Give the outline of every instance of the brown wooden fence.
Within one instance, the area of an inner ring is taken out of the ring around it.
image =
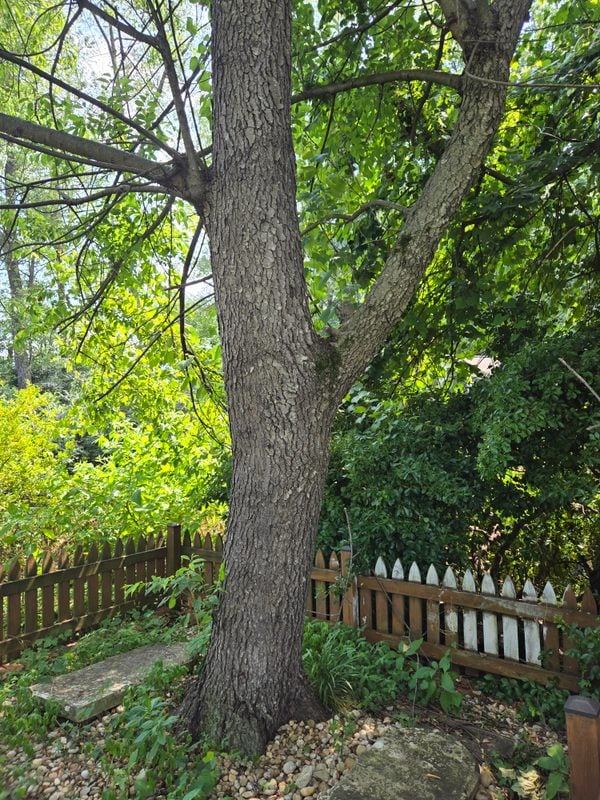
[[[435,568],[429,567],[424,584],[418,566],[413,563],[406,580],[401,562],[396,562],[390,575],[380,558],[372,575],[352,575],[350,551],[346,549],[325,559],[319,550],[316,555],[306,600],[306,612],[309,617],[363,627],[370,641],[384,640],[396,645],[401,640],[423,638],[424,655],[439,657],[451,646],[453,664],[485,672],[530,679],[544,684],[555,679],[561,687],[578,690],[578,663],[565,654],[571,644],[557,624],[559,620],[582,628],[598,626],[598,610],[591,591],[585,591],[580,603],[568,588],[559,603],[549,583],[539,598],[531,581],[526,582],[520,600],[509,577],[497,588],[490,576],[485,576],[479,589],[468,570],[459,585],[453,570],[448,569],[440,583]],[[80,632],[132,607],[137,599],[125,599],[125,585],[150,579],[154,575],[171,575],[181,566],[183,556],[198,555],[204,559],[203,572],[208,585],[217,579],[223,546],[221,538],[182,535],[179,525],[170,525],[165,537],[117,542],[113,550],[105,544],[99,553],[94,545],[85,556],[79,548],[71,560],[61,553],[55,560],[47,556],[38,563],[30,558],[23,567],[15,561],[4,574],[0,569],[0,661],[12,659],[33,640],[65,630]],[[541,663],[542,651],[548,651],[543,667]]]

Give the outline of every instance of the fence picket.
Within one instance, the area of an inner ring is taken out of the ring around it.
[[[483,640],[484,652],[489,655],[498,656],[499,651],[498,646],[498,622],[496,614],[488,612],[483,612]],[[490,573],[486,572],[483,577],[481,585],[481,591],[483,595],[496,596],[496,588],[495,583]]]
[[[135,568],[136,582],[146,583],[147,579],[147,563],[145,560],[141,560],[136,563]],[[136,545],[136,552],[141,553],[145,553],[148,549],[147,541],[145,535],[139,535]]]
[[[317,619],[323,620],[327,619],[327,584],[321,580],[314,581],[315,591],[315,615]],[[325,569],[325,558],[320,548],[315,555],[314,564],[317,569]]]
[[[593,594],[591,589],[587,588],[583,594],[581,606],[581,610],[587,613],[594,615],[598,613],[597,605]]]
[[[136,579],[136,569],[135,564],[126,563],[125,570],[125,586],[128,587],[135,583]],[[125,555],[128,556],[133,555],[136,551],[136,549],[133,537],[128,537],[125,543]]]
[[[150,582],[156,574],[156,566],[157,562],[154,558],[146,561],[146,580]],[[155,537],[153,534],[149,534],[147,541],[147,550],[154,550],[157,546]]]
[[[98,611],[99,603],[99,581],[97,570],[91,575],[87,578],[87,611],[90,613],[94,613]],[[87,560],[87,563],[95,563],[97,569],[98,555],[98,549],[95,543],[89,549]]]
[[[50,628],[55,622],[54,601],[54,586],[51,584],[41,588],[41,601],[42,609],[41,616],[42,628]],[[43,558],[41,566],[42,576],[53,571],[53,560],[50,553],[46,553]]]
[[[478,652],[477,618],[477,613],[475,609],[463,609],[463,644],[466,649]],[[462,591],[471,592],[476,592],[476,584],[471,570],[467,569],[463,577],[462,586]]]
[[[553,623],[546,623],[543,627],[543,649],[547,652],[548,666],[552,669],[558,671],[560,667],[560,653],[559,632],[557,626]],[[556,606],[557,602],[555,591],[550,583],[546,581],[541,597],[542,601],[546,604]]]
[[[384,589],[381,588],[375,592],[375,629],[382,633],[389,633],[388,609],[389,605],[387,595]],[[378,557],[375,567],[374,576],[385,579],[387,578],[387,568],[382,558]]]
[[[364,626],[368,629],[372,629],[373,625],[372,616],[372,592],[370,588],[359,588],[359,611],[360,625]]]
[[[340,620],[340,608],[341,608],[339,591],[336,582],[329,585],[328,593],[329,605],[329,616],[330,620],[336,622]],[[340,564],[337,556],[335,552],[331,552],[328,565],[329,569],[340,573]]]
[[[504,658],[509,658],[515,660],[519,660],[518,623],[514,617],[504,614],[502,618],[503,646],[503,652]],[[507,576],[504,581],[501,592],[502,598],[516,599],[516,589],[511,577]]]
[[[579,674],[579,666],[577,661],[573,657],[566,655],[567,651],[574,647],[574,642],[570,639],[566,633],[563,633],[563,668],[566,673],[575,675]],[[564,592],[562,606],[563,609],[577,609],[577,604],[576,596],[569,585]]]
[[[27,634],[38,629],[37,597],[38,593],[35,584],[25,592],[25,623],[24,630]],[[37,575],[37,561],[31,556],[26,559],[25,572],[25,577],[33,577]]]
[[[20,634],[21,624],[21,594],[17,594],[8,596],[7,621],[7,631],[8,637],[15,637]],[[21,568],[16,558],[9,566],[7,574],[8,581],[18,580],[21,573]]]
[[[216,580],[218,573],[211,560],[207,559],[205,562],[204,569],[205,581],[207,586],[211,586]],[[205,533],[203,549],[210,552],[213,552],[213,543],[210,534]]]
[[[392,597],[392,634],[400,636],[404,636],[406,632],[405,613],[405,599],[403,595],[395,594]],[[404,570],[401,562],[398,558],[394,564],[392,571],[392,579],[404,581]]]
[[[438,645],[440,641],[440,603],[436,600],[428,600],[426,606],[427,630],[427,641]],[[432,563],[426,575],[426,585],[439,586],[439,579],[437,571]]]
[[[114,578],[114,599],[115,605],[121,605],[124,601],[125,570],[122,564],[115,569]],[[118,539],[115,544],[114,557],[122,560],[124,548],[122,540]]]
[[[411,640],[421,638],[423,634],[423,614],[421,597],[409,597],[409,630]],[[421,574],[417,563],[413,562],[409,571],[408,580],[411,582],[421,583]]]
[[[58,586],[58,620],[61,622],[71,619],[70,596],[70,581],[61,581]],[[60,550],[57,559],[57,569],[60,571],[69,567],[69,558],[65,552]]]
[[[538,620],[524,620],[524,627],[525,659],[528,663],[540,664],[540,659],[541,648],[540,641],[540,625]],[[537,603],[537,590],[531,581],[527,579],[524,586],[522,598],[526,602]]]
[[[356,577],[353,573],[352,556],[352,552],[350,547],[346,546],[340,550],[340,563],[342,580],[345,590],[342,599],[342,621],[346,624],[355,627],[359,626],[359,612],[357,582]]]
[[[165,548],[165,555],[161,557],[156,560],[155,574],[158,576],[163,577],[166,575],[166,563],[167,559],[166,552],[166,539],[164,535],[160,534],[157,538],[157,548]]]
[[[112,604],[112,574],[109,570],[102,573],[100,581],[101,581],[101,604],[102,608],[109,608]],[[111,550],[109,543],[105,542],[102,547],[101,554],[101,560],[107,560],[112,557]]]
[[[85,583],[80,570],[77,577],[73,580],[73,603],[72,616],[75,617],[83,616],[85,612]],[[83,550],[81,546],[77,546],[73,559],[73,566],[83,566],[84,560]]]
[[[451,602],[444,603],[444,644],[450,646],[457,641],[458,633],[458,615]],[[442,583],[445,588],[452,589],[457,589],[457,583],[455,575],[451,568],[447,566]]]

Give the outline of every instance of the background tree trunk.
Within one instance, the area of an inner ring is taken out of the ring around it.
[[[11,346],[17,389],[23,389],[31,383],[31,354],[29,349],[17,341],[18,334],[25,328],[18,311],[18,305],[24,294],[24,287],[18,261],[10,249],[14,244],[14,226],[7,228],[0,225],[0,257],[3,261],[8,281],[10,298],[11,302],[9,312],[12,347]],[[4,180],[6,198],[9,202],[13,202],[15,198],[11,187],[16,177],[17,167],[16,162],[9,153],[6,159],[4,171]]]

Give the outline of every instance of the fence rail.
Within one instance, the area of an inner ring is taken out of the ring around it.
[[[363,627],[368,640],[395,643],[408,639],[423,638],[422,652],[431,657],[440,657],[450,645],[454,664],[506,676],[526,678],[542,683],[554,680],[562,687],[578,691],[578,663],[566,653],[572,645],[558,621],[584,628],[598,626],[597,605],[589,588],[579,602],[569,587],[559,602],[551,584],[547,583],[539,597],[531,581],[526,581],[520,599],[510,576],[498,588],[489,573],[485,575],[479,588],[468,569],[460,582],[449,567],[440,581],[434,566],[428,568],[424,583],[418,565],[412,564],[406,577],[401,561],[396,561],[389,576],[385,563],[379,558],[372,575],[352,575],[350,550],[345,549],[326,558],[320,550],[316,554],[306,597],[306,612],[309,617]],[[164,537],[117,542],[113,550],[105,543],[100,552],[94,545],[85,556],[79,547],[70,561],[63,552],[54,560],[47,554],[39,563],[30,557],[22,568],[15,560],[0,576],[0,660],[10,660],[35,639],[66,630],[81,632],[136,605],[136,598],[125,599],[125,585],[149,580],[153,575],[173,575],[181,565],[182,557],[201,556],[204,579],[210,586],[217,578],[224,548],[220,537],[182,535],[179,525],[170,525]]]

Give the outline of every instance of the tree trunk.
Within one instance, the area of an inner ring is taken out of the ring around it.
[[[11,300],[9,313],[12,342],[12,354],[15,373],[16,385],[18,389],[25,389],[31,382],[32,377],[31,368],[31,353],[29,348],[18,341],[18,336],[24,327],[18,311],[18,303],[22,299],[24,291],[18,262],[8,253],[3,256],[9,285]]]
[[[23,298],[24,288],[18,261],[11,252],[14,236],[13,230],[0,227],[0,257],[4,263],[8,281],[11,301],[9,309],[9,315],[12,343],[11,347],[16,379],[16,385],[19,390],[27,387],[31,382],[31,355],[29,349],[17,341],[18,335],[24,328],[18,309],[18,304]],[[4,171],[4,180],[6,199],[10,201],[14,201],[14,191],[10,188],[17,175],[17,168],[16,161],[9,155],[6,159]]]
[[[225,585],[202,678],[184,701],[183,716],[192,730],[247,754],[260,752],[280,725],[291,718],[315,718],[324,712],[302,677],[301,651],[304,602],[329,454],[330,429],[337,402],[333,389],[336,367],[332,346],[315,334],[309,313],[295,200],[295,172],[290,119],[290,8],[277,0],[261,0],[250,5],[239,0],[215,2],[213,36],[214,112],[213,178],[206,212],[228,400],[234,465],[225,553]]]
[[[194,735],[202,732],[211,740],[247,754],[261,752],[280,725],[291,719],[320,719],[324,711],[306,684],[302,672],[301,651],[304,604],[315,541],[323,485],[328,457],[330,414],[324,414],[315,400],[290,405],[286,414],[260,419],[255,412],[247,419],[248,436],[246,445],[236,445],[228,530],[225,549],[226,578],[221,603],[214,625],[212,641],[200,684],[192,689],[184,704],[184,715]]]

